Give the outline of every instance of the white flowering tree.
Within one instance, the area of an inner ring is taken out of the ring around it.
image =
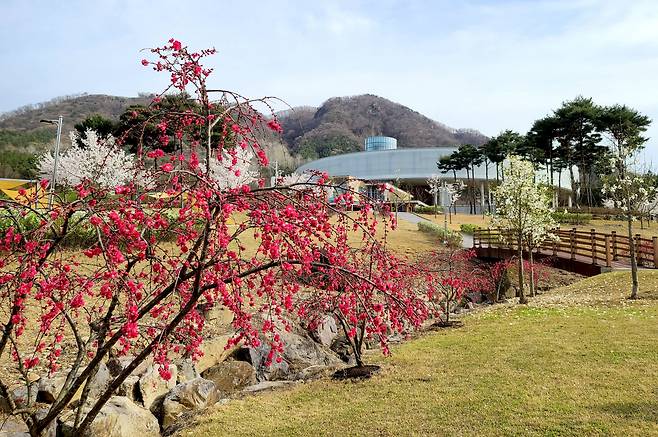
[[[429,187],[429,190],[427,190],[433,197],[435,217],[437,213],[438,203],[437,199],[441,189],[443,183],[438,175],[434,174],[431,177],[427,179],[427,183]]]
[[[605,204],[622,210],[626,218],[629,244],[629,253],[631,264],[632,287],[630,298],[634,299],[638,297],[639,285],[637,273],[637,261],[636,254],[637,250],[633,236],[632,223],[643,215],[653,213],[658,201],[658,191],[649,178],[643,175],[630,171],[630,169],[637,164],[631,151],[624,153],[624,148],[610,158],[611,174],[604,178],[602,192],[606,197]]]
[[[258,179],[259,175],[255,165],[255,156],[251,149],[244,149],[240,147],[222,151],[221,155],[211,157],[210,164],[210,175],[219,190],[233,189],[245,185],[249,185]]]
[[[516,247],[518,259],[519,303],[528,303],[524,291],[523,247],[527,247],[531,250],[547,238],[552,238],[551,230],[556,226],[552,216],[553,211],[550,206],[550,194],[547,187],[536,182],[533,164],[516,156],[510,156],[504,171],[504,180],[493,192],[496,205],[496,211],[492,221],[492,226],[502,229]],[[532,260],[530,260],[530,274],[533,275],[532,266]]]
[[[126,152],[117,144],[114,136],[100,137],[94,130],[86,130],[86,138],[79,138],[75,131],[70,132],[71,146],[59,156],[57,166],[57,178],[56,183],[63,186],[74,187],[85,181],[91,181],[100,188],[106,189],[126,184],[135,178],[135,163],[133,155]],[[39,176],[43,179],[52,180],[55,162],[54,158],[49,152],[41,157],[38,163]]]
[[[632,233],[632,225],[637,213],[656,198],[656,189],[651,185],[646,185],[647,178],[639,175],[637,162],[637,153],[648,139],[644,135],[652,120],[635,110],[624,105],[614,105],[603,109],[598,121],[603,132],[609,143],[611,174],[604,181],[603,194],[615,206],[623,210],[626,216],[631,264],[631,273],[632,285],[630,299],[638,298],[639,284],[637,270],[636,249]]]
[[[324,195],[326,199],[331,196],[334,192],[333,188],[322,184],[318,184],[318,175],[312,172],[308,172],[298,173],[294,172],[280,177],[275,181],[276,186],[289,187],[290,190],[299,192],[309,190],[316,196],[320,196]]]
[[[445,188],[447,191],[449,198],[450,205],[449,205],[448,209],[450,224],[451,220],[450,209],[452,207],[456,215],[456,203],[460,198],[466,187],[463,181],[460,180],[450,184],[446,184]]]

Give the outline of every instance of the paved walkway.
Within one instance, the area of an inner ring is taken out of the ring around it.
[[[411,223],[416,224],[422,221],[431,222],[431,221],[412,213],[406,212],[398,212],[398,220],[404,220]],[[473,247],[473,236],[469,234],[461,233],[462,239],[462,247],[469,249]]]

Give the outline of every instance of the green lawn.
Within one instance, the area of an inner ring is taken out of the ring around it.
[[[369,355],[369,361],[383,364],[382,373],[367,381],[353,382],[320,381],[298,385],[293,388],[232,401],[215,407],[181,434],[189,436],[240,435],[628,435],[658,435],[658,299],[658,272],[641,272],[643,300],[631,302],[624,299],[629,273],[612,273],[589,279],[535,298],[529,306],[501,305],[480,311],[464,318],[464,327],[447,331],[428,333],[394,348],[392,358],[382,358],[377,354]]]

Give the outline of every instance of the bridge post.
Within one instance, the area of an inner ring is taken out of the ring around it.
[[[618,259],[617,252],[617,236],[616,231],[611,231],[611,239],[612,247],[613,261],[615,261]]]
[[[572,228],[570,235],[570,243],[571,259],[574,260],[575,260],[575,238],[576,228]]]
[[[596,231],[595,229],[591,229],[590,235],[591,241],[591,246],[592,264],[596,265],[597,264],[596,255],[596,234],[595,236]]]
[[[653,238],[652,236],[653,246],[653,256],[654,268],[658,268],[658,237],[654,236]]]
[[[610,236],[606,235],[605,238],[605,242],[606,262],[606,267],[611,267],[612,265],[612,260]],[[656,242],[655,238],[654,240],[654,244]]]

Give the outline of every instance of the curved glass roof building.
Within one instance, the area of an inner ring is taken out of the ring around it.
[[[443,174],[437,169],[437,161],[443,156],[449,155],[455,151],[457,147],[441,147],[437,148],[413,148],[382,150],[373,150],[326,157],[304,164],[297,169],[298,173],[310,170],[326,171],[332,177],[352,176],[356,178],[365,180],[388,181],[403,180],[407,182],[425,184],[427,179],[433,175],[437,174],[448,179],[454,178],[452,172]],[[484,166],[478,166],[475,172],[476,179],[485,177]],[[466,179],[466,171],[457,171],[457,178]],[[492,174],[495,178],[495,168]]]

